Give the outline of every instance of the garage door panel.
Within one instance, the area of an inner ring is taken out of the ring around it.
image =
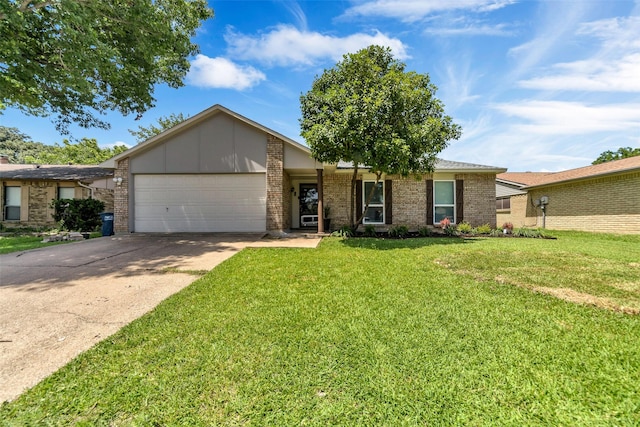
[[[244,232],[264,231],[266,227],[266,179],[264,174],[234,174],[202,175],[135,175],[135,231],[142,232]]]

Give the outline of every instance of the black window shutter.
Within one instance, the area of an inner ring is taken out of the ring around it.
[[[426,180],[426,207],[427,225],[434,225],[433,218],[433,180]]]
[[[456,186],[456,221],[459,225],[464,219],[464,180],[456,180],[455,184]]]
[[[385,209],[385,224],[393,224],[392,211],[392,180],[384,180],[385,192],[384,197]]]
[[[354,220],[357,220],[361,216],[363,208],[362,195],[363,187],[362,180],[357,180],[356,183],[356,209],[355,216]]]

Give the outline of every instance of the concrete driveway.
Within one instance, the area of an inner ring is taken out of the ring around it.
[[[29,251],[0,255],[0,402],[13,399],[67,363],[76,356],[150,310],[167,297],[184,288],[198,278],[193,272],[211,269],[245,247],[316,247],[320,240],[302,235],[289,235],[280,239],[264,238],[262,234],[145,235],[134,234],[94,239]]]

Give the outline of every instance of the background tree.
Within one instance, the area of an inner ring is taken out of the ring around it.
[[[461,130],[444,111],[443,103],[435,97],[436,87],[431,83],[428,75],[405,71],[405,64],[394,59],[389,48],[370,46],[354,54],[344,55],[343,60],[314,80],[311,90],[300,98],[302,114],[301,121],[302,135],[309,145],[313,158],[321,162],[335,163],[342,161],[352,163],[354,167],[351,183],[351,198],[349,216],[353,230],[361,222],[376,187],[368,194],[363,211],[354,215],[356,200],[356,182],[360,166],[364,165],[376,175],[376,182],[380,180],[383,174],[399,174],[403,176],[432,172],[438,155],[447,145],[449,140],[460,138]]]
[[[1,0],[0,4],[0,109],[6,106],[15,107],[30,115],[55,116],[54,121],[59,131],[68,132],[69,123],[75,122],[82,126],[108,128],[109,124],[95,115],[115,110],[124,115],[133,114],[139,116],[154,105],[154,85],[163,83],[175,88],[180,87],[189,67],[188,57],[197,53],[199,48],[189,40],[202,22],[214,15],[206,0]]]
[[[609,161],[618,160],[630,157],[640,156],[640,148],[624,147],[620,147],[617,151],[613,152],[609,150],[602,153],[599,156],[596,160],[591,163],[594,165],[604,163]]]
[[[128,149],[123,145],[117,145],[112,148],[107,147],[103,148],[99,147],[97,140],[92,138],[84,138],[74,144],[68,140],[63,140],[62,145],[56,143],[48,149],[31,156],[26,156],[25,163],[36,164],[41,164],[64,165],[68,164],[81,165],[93,165],[98,164]]]
[[[10,163],[20,164],[27,163],[26,159],[37,155],[50,149],[51,147],[39,142],[35,142],[27,135],[21,132],[16,128],[12,128],[0,126],[0,154],[5,155],[8,157]]]
[[[127,130],[135,137],[138,144],[179,124],[188,119],[188,116],[185,117],[182,113],[176,114],[173,113],[166,117],[162,116],[157,120],[157,126],[152,124],[147,127],[139,126],[137,131],[131,129]]]

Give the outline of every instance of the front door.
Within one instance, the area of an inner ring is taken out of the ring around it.
[[[300,220],[300,227],[317,227],[318,223],[318,197],[317,184],[300,184],[299,192]]]

